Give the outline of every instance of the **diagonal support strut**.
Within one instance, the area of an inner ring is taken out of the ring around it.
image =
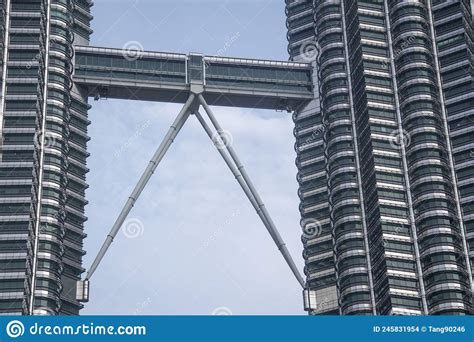
[[[276,227],[263,202],[235,151],[232,146],[228,146],[225,143],[225,148],[229,154],[234,164],[229,159],[223,150],[218,148],[219,152],[234,175],[257,212],[268,231],[284,258],[300,285],[305,289],[305,282],[298,269]],[[211,109],[201,94],[198,97],[200,103],[206,112],[213,125],[221,137],[224,132],[216,119]],[[197,111],[195,114],[203,127],[212,140],[213,135],[210,129],[200,114]]]
[[[95,272],[132,208],[156,169],[181,129],[193,111],[209,137],[212,141],[214,135],[212,130],[201,115],[196,107],[202,105],[218,134],[222,137],[223,131],[209,106],[202,95],[198,95],[198,100],[192,92],[181,110],[158,148],[149,163],[124,206],[87,273],[84,281],[77,282],[77,299],[83,302],[88,301],[89,293],[89,280]],[[214,144],[251,203],[300,285],[305,289],[305,283],[274,223],[271,218],[265,206],[233,148],[226,145],[225,150]]]
[[[195,95],[191,94],[173,123],[164,138],[135,187],[114,224],[95,259],[86,275],[85,279],[89,280],[97,268],[127,217],[129,213],[159,164],[188,118],[190,114],[190,107],[195,101]]]

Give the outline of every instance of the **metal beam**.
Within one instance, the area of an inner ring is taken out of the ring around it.
[[[226,144],[225,147],[235,165],[234,167],[229,166],[230,160],[221,153],[221,148],[219,151],[227,164],[236,177],[243,189],[249,199],[255,207],[265,226],[284,258],[297,280],[304,289],[305,287],[305,282],[291,256],[273,221],[245,169],[232,146]],[[221,137],[224,132],[216,119],[211,109],[202,95],[198,95],[199,101],[205,110],[213,125]],[[212,138],[212,134],[209,129],[200,115],[197,112],[196,115],[208,134]],[[245,186],[241,185],[241,181],[245,183]]]
[[[173,123],[170,128],[141,177],[123,208],[120,214],[114,224],[95,259],[86,275],[85,279],[89,280],[97,268],[113,241],[118,232],[141,193],[174,140],[188,118],[190,114],[190,108],[195,100],[195,95],[191,93],[188,99]]]

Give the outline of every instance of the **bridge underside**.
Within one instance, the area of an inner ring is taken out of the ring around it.
[[[74,82],[85,89],[88,96],[97,98],[102,97],[107,98],[140,100],[179,103],[184,103],[189,96],[191,85],[203,86],[203,96],[209,105],[294,111],[307,104],[313,97],[311,65],[302,63],[216,57],[193,54],[188,55],[153,52],[146,52],[84,46],[77,46],[75,53],[75,65]]]

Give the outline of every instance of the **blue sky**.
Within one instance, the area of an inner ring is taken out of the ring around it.
[[[91,300],[86,306],[83,314],[191,314],[231,313],[235,315],[268,314],[303,314],[300,288],[254,210],[195,118],[191,117],[176,140],[143,193],[91,282]],[[287,60],[284,0],[96,0],[92,10],[94,16],[92,46],[122,47],[136,40],[147,50],[171,52],[198,52],[215,55]],[[89,181],[86,230],[88,237],[85,242],[85,267],[89,266],[132,189],[179,110],[179,106],[172,104],[110,100],[91,101],[89,136]],[[293,129],[291,115],[279,112],[234,108],[214,107],[222,126],[232,134],[234,146],[263,199],[290,251],[301,270],[303,266],[300,234]]]

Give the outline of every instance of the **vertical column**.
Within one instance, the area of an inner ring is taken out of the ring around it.
[[[384,0],[384,4],[385,18],[387,30],[387,39],[389,51],[389,62],[390,68],[387,67],[391,73],[395,104],[395,108],[397,116],[398,131],[395,135],[400,149],[405,185],[411,231],[411,235],[414,248],[413,250],[416,263],[416,272],[418,277],[419,291],[422,307],[423,314],[428,314],[428,310],[426,298],[426,292],[423,278],[418,241],[418,236],[413,207],[413,200],[410,181],[408,171],[408,165],[406,155],[407,144],[409,140],[405,139],[405,132],[402,125],[402,118],[400,110],[400,102],[398,92],[398,84],[395,65],[395,57],[393,43],[389,13],[390,11],[387,0]]]
[[[452,171],[451,154],[445,120],[443,95],[440,91],[440,76],[437,70],[438,57],[435,51],[432,14],[430,6],[420,2],[390,3],[390,21],[395,55],[395,63],[402,124],[408,140],[406,152],[419,250],[424,285],[426,290],[426,300],[429,314],[458,314],[469,313],[468,296],[470,292],[469,283],[463,248],[463,226],[459,211],[459,203],[456,198],[455,177]]]
[[[41,81],[40,85],[42,89],[39,97],[40,101],[39,130],[35,136],[37,146],[39,163],[38,168],[36,199],[33,220],[34,220],[31,238],[32,238],[31,265],[31,282],[30,297],[28,305],[28,313],[32,316],[35,312],[35,303],[39,250],[41,227],[42,201],[45,157],[46,139],[46,122],[47,108],[49,69],[50,26],[51,16],[51,0],[42,1],[42,25],[40,28],[42,31],[43,45],[40,45],[40,56],[39,60],[43,63],[41,66],[43,73],[40,77]],[[57,310],[56,305],[39,305],[46,308],[52,307],[51,310]],[[40,309],[41,313],[47,314],[49,312]]]
[[[68,245],[65,251],[63,261],[64,268],[61,279],[62,285],[60,315],[77,315],[82,307],[76,300],[76,283],[81,277],[83,271],[82,263],[84,231],[84,223],[87,219],[84,213],[84,208],[87,203],[85,196],[85,190],[88,186],[86,180],[86,175],[89,171],[86,165],[88,155],[87,148],[88,137],[86,128],[89,124],[88,113],[89,108],[87,95],[85,90],[71,83],[69,94],[69,105],[64,117],[69,117],[69,152],[67,158],[67,191],[69,195],[65,208],[66,214],[64,221],[65,233],[64,238]],[[71,24],[68,28],[68,34],[67,49],[70,56],[74,56],[74,45],[89,45],[89,38],[91,33],[90,24],[92,17],[90,13],[91,1],[68,0],[68,8]],[[71,57],[68,61],[71,73],[72,71]]]
[[[318,54],[318,46],[315,29],[317,24],[315,20],[316,15],[313,0],[301,1],[286,0],[286,7],[288,34],[288,51],[292,60],[310,63],[314,66],[313,76],[314,92],[314,99],[304,108],[293,114],[295,125],[294,134],[296,139],[295,150],[297,154],[296,163],[298,170],[297,178],[299,185],[298,195],[300,199],[301,227],[303,231],[302,240],[304,248],[303,256],[305,260],[305,273],[308,287],[314,295],[312,302],[310,314],[339,314],[338,298],[336,284],[336,278],[327,189],[327,177],[323,144],[323,138],[326,127],[323,122],[320,104],[318,68],[317,60]]]
[[[361,170],[362,165],[360,161],[359,142],[356,113],[353,95],[352,76],[352,69],[349,51],[348,26],[346,22],[346,18],[354,18],[350,14],[350,5],[346,9],[345,1],[341,1],[342,36],[344,47],[345,63],[347,79],[347,88],[346,88],[349,105],[349,110],[351,118],[352,143],[349,147],[353,144],[355,172],[356,176],[354,180],[358,188],[358,201],[354,199],[350,201],[347,200],[341,201],[341,205],[337,209],[343,211],[342,207],[352,205],[360,210],[362,231],[363,235],[363,246],[358,246],[357,250],[363,250],[365,254],[357,253],[361,256],[364,256],[367,269],[368,285],[368,289],[364,286],[351,286],[345,291],[349,294],[358,293],[363,294],[368,292],[367,302],[371,304],[369,305],[359,300],[356,302],[362,302],[352,306],[359,313],[370,312],[376,315],[376,305],[374,289],[374,283],[372,269],[372,263],[370,255],[366,213]],[[348,258],[355,253],[345,252]],[[348,310],[345,312],[349,313],[352,312]],[[354,6],[354,2],[350,3]]]
[[[79,279],[82,272],[81,261],[84,252],[82,248],[83,224],[86,220],[83,209],[86,203],[84,191],[87,186],[85,182],[87,150],[87,113],[88,107],[86,97],[82,95],[80,89],[75,88],[72,80],[74,47],[77,38],[82,44],[87,43],[90,32],[87,23],[90,2],[69,0],[65,1],[51,0],[42,2],[42,12],[40,50],[38,60],[40,81],[42,93],[40,100],[40,113],[36,130],[35,201],[37,207],[31,212],[35,222],[31,233],[32,241],[31,256],[29,312],[35,314],[78,314],[82,305],[75,300],[75,282]],[[76,20],[76,15],[80,15],[80,22]]]
[[[439,60],[439,72],[441,79],[446,118],[449,129],[449,134],[459,199],[462,210],[465,231],[466,245],[466,255],[470,256],[471,270],[474,262],[472,251],[474,244],[474,207],[472,203],[474,190],[474,157],[473,153],[474,135],[474,110],[472,106],[474,99],[474,61],[471,57],[474,53],[474,40],[471,33],[474,29],[474,23],[471,19],[472,3],[470,9],[464,1],[439,2],[431,7],[437,50]]]
[[[466,230],[464,224],[463,215],[461,207],[461,200],[458,188],[456,170],[455,172],[452,146],[447,116],[445,100],[440,69],[440,65],[433,14],[432,9],[432,1],[428,0],[426,3],[430,26],[429,30],[431,35],[432,50],[434,63],[433,63],[436,76],[436,86],[438,91],[442,128],[446,144],[447,156],[447,162],[450,176],[452,183],[452,195],[454,202],[455,212],[457,216],[458,224],[458,231],[463,252],[463,260],[458,260],[458,264],[466,270],[467,275],[468,289],[462,289],[458,292],[462,298],[462,303],[455,298],[454,302],[447,304],[440,304],[435,306],[433,313],[447,311],[451,309],[458,309],[464,313],[472,313],[472,292],[474,289],[471,263],[469,255],[469,251],[466,240]],[[453,290],[453,295],[457,292]]]
[[[6,88],[7,66],[8,56],[9,36],[10,14],[10,0],[3,0],[1,3],[0,13],[1,23],[1,29],[0,36],[1,42],[0,69],[1,75],[0,84],[1,88],[0,99],[0,162],[2,158],[2,153],[4,120],[5,100]]]

